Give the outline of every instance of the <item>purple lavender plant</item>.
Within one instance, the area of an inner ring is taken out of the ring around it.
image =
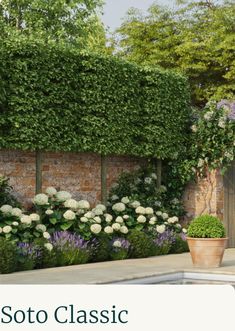
[[[32,270],[34,267],[36,263],[37,258],[39,257],[40,253],[33,244],[23,242],[19,242],[17,245],[17,254],[18,266],[18,270]]]
[[[172,245],[175,241],[175,235],[173,231],[171,230],[166,230],[166,231],[162,233],[163,234],[158,233],[156,239],[153,241],[156,246],[161,247],[162,247],[167,244],[170,245]]]
[[[114,238],[111,242],[111,246],[114,251],[117,251],[121,249],[128,251],[130,246],[130,245],[129,241],[123,238],[119,238],[118,237]],[[118,246],[115,245],[115,243],[118,244]],[[120,244],[120,247],[119,245]]]
[[[86,241],[80,236],[74,233],[71,233],[67,231],[56,231],[58,232],[54,232],[51,236],[50,241],[54,248],[61,251],[64,250],[73,248],[74,249],[87,249],[88,242]]]
[[[52,234],[50,239],[50,243],[52,244],[54,249],[56,253],[57,265],[61,266],[68,265],[86,263],[89,258],[88,243],[80,236],[75,233],[71,233],[67,231],[57,231]]]

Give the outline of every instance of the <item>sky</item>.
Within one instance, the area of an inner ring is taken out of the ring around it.
[[[126,16],[125,15],[127,11],[130,7],[134,7],[145,11],[149,8],[151,4],[153,4],[154,0],[105,0],[106,4],[104,6],[104,14],[102,19],[105,25],[109,27],[111,31],[115,30],[116,28],[120,26],[122,22],[122,18]],[[173,5],[174,1],[172,0],[158,0],[157,3],[169,6]]]

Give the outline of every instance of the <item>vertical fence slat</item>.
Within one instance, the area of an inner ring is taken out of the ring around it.
[[[106,156],[102,155],[101,156],[101,200],[104,205],[108,204],[107,203],[107,160]]]
[[[36,194],[41,193],[42,191],[42,152],[40,150],[36,150],[35,154],[36,162]]]

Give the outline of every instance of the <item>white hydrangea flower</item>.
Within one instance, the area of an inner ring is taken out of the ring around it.
[[[173,224],[178,222],[178,217],[175,216],[167,219],[169,220],[167,221],[169,224]]]
[[[177,204],[179,203],[179,199],[175,198],[171,201],[171,203],[176,205]]]
[[[77,215],[81,215],[85,213],[86,211],[82,209],[78,209],[76,212]]]
[[[157,221],[157,217],[156,216],[152,216],[150,219],[150,221],[155,222]]]
[[[19,224],[19,223],[15,221],[15,222],[12,223],[13,226],[18,226]]]
[[[104,232],[108,234],[112,234],[113,232],[113,228],[111,226],[107,226],[104,228]]]
[[[154,173],[152,173],[151,176],[151,178],[155,179],[156,181],[157,179],[157,175]]]
[[[36,226],[36,230],[41,232],[43,232],[41,233],[46,232],[46,226],[43,224],[39,224]]]
[[[204,114],[204,118],[207,122],[208,121],[211,119],[213,115],[213,111],[209,111]]]
[[[124,215],[123,218],[124,219],[126,220],[129,219],[129,215]]]
[[[22,215],[20,219],[21,223],[24,224],[30,225],[32,222],[32,220],[30,216],[26,215]]]
[[[2,229],[3,233],[7,234],[11,232],[12,231],[12,227],[7,225],[8,226],[4,226]]]
[[[19,217],[23,216],[22,215],[22,210],[19,208],[13,208],[11,212],[12,216]]]
[[[149,207],[145,208],[145,214],[150,215],[152,215],[154,213],[153,208]]]
[[[74,220],[76,218],[76,214],[71,210],[67,210],[63,215],[63,217],[67,220]]]
[[[101,218],[99,216],[95,216],[97,217],[94,217],[94,219],[96,222],[97,223],[101,223]]]
[[[112,224],[112,226],[113,230],[118,231],[120,230],[121,226],[119,223],[116,223]]]
[[[97,216],[103,215],[103,210],[97,207],[96,206],[93,210],[92,208],[92,212]]]
[[[162,185],[161,184],[160,189],[162,192],[166,192],[167,190],[166,186]]]
[[[145,214],[146,210],[144,207],[140,206],[136,208],[135,211],[137,214]]]
[[[44,206],[42,205],[47,205],[48,203],[48,196],[46,194],[40,193],[41,194],[37,194],[34,198],[33,201],[35,205]]]
[[[146,217],[142,215],[140,215],[139,217],[138,215],[137,222],[140,223],[145,223],[146,221]]]
[[[177,226],[180,230],[182,228],[181,224],[177,223],[179,224],[176,224],[176,228]]]
[[[78,209],[82,209],[87,210],[90,208],[90,205],[88,201],[86,200],[81,200],[79,201],[78,202]]]
[[[126,234],[129,232],[129,231],[127,227],[123,225],[122,227],[121,225],[120,231],[121,233]]]
[[[130,202],[129,198],[126,196],[127,197],[123,197],[121,200],[122,203],[127,204]]]
[[[150,219],[149,224],[151,225],[155,225],[156,223],[156,222]]]
[[[85,212],[84,217],[85,217],[89,219],[91,219],[95,217],[95,213],[94,213],[91,211],[90,211],[86,213]]]
[[[120,248],[121,246],[121,242],[119,240],[115,240],[113,243],[113,247]]]
[[[54,187],[48,187],[45,192],[46,192],[47,195],[51,197],[54,197],[52,196],[56,195],[57,191]]]
[[[124,203],[120,202],[121,203],[117,203],[112,206],[112,210],[119,212],[121,212],[125,211],[126,208]]]
[[[223,129],[226,127],[226,123],[224,119],[225,118],[220,118],[218,124],[219,127]]]
[[[199,158],[197,167],[198,166],[200,168],[204,166],[204,160],[200,158]]]
[[[31,218],[31,221],[40,221],[40,215],[36,214],[37,213],[33,213],[28,216]]]
[[[120,224],[124,222],[122,217],[120,216],[118,216],[115,220],[116,223],[120,223]]]
[[[156,231],[161,234],[165,232],[166,227],[163,223],[162,225],[157,225],[156,227]]]
[[[138,201],[133,201],[130,205],[131,207],[135,209],[140,206],[140,202]]]
[[[196,133],[197,131],[198,130],[196,125],[192,125],[191,128],[192,132]]]
[[[99,234],[101,232],[102,228],[100,224],[92,224],[90,227],[91,232],[93,232],[95,234]]]
[[[111,198],[112,201],[118,200],[120,198],[116,195],[112,195]]]
[[[52,215],[54,213],[53,210],[49,209],[48,208],[45,212],[46,215]]]
[[[64,204],[65,207],[71,209],[76,210],[78,207],[78,202],[74,199],[69,199],[65,201]]]
[[[152,182],[152,178],[150,177],[146,177],[144,180],[145,184],[151,184]]]
[[[157,211],[156,214],[158,216],[162,216],[162,212],[161,211]]]
[[[0,226],[0,232],[1,234],[3,230]]]
[[[163,213],[162,216],[162,218],[165,220],[169,218],[167,217],[169,217],[167,213]]]
[[[3,214],[8,214],[12,213],[13,207],[9,205],[5,204],[7,205],[2,205],[0,209]]]
[[[110,214],[105,214],[105,220],[108,224],[109,223],[113,220],[113,216]]]
[[[72,196],[69,192],[65,191],[60,191],[56,193],[56,197],[57,201],[62,202],[66,202],[64,201],[68,200],[72,198]]]
[[[186,234],[187,233],[187,229],[183,228],[182,231],[182,232]]]
[[[54,246],[50,243],[45,243],[44,246],[48,251],[52,251],[53,247]]]
[[[50,235],[48,232],[44,232],[43,235],[44,238],[46,239],[50,239],[51,236]]]
[[[84,216],[80,218],[80,221],[84,223],[88,222],[88,218]]]
[[[102,210],[102,212],[106,211],[106,206],[103,204],[97,204],[95,208],[96,210],[96,208]]]

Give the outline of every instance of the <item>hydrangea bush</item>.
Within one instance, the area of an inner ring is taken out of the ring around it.
[[[183,235],[186,231],[181,225],[177,216],[171,216],[159,207],[144,206],[141,202],[131,197],[125,196],[120,198],[116,197],[106,208],[102,203],[92,207],[88,201],[74,199],[70,193],[65,191],[58,191],[53,187],[48,187],[44,193],[37,194],[33,199],[35,210],[29,213],[19,208],[14,208],[10,205],[5,204],[0,207],[0,237],[17,244],[18,265],[21,270],[36,268],[85,263],[89,261],[102,261],[110,259],[124,259],[128,257],[145,257],[169,252],[170,246],[174,242],[169,240],[169,234]]]
[[[184,210],[182,204],[180,200],[180,194],[175,196],[176,189],[172,192],[171,184],[165,176],[168,176],[168,171],[163,170],[163,181],[164,185],[161,185],[158,189],[157,181],[156,168],[149,165],[148,167],[144,167],[132,172],[125,172],[121,174],[117,181],[113,186],[110,192],[109,200],[109,204],[112,205],[116,201],[122,197],[128,196],[132,201],[138,200],[142,206],[146,207],[151,206],[155,210],[159,210],[164,211],[173,215],[180,216],[184,215]]]

